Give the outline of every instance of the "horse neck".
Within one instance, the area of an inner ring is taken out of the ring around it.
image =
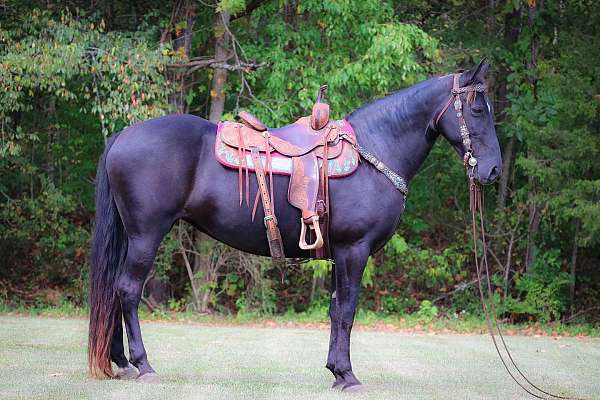
[[[408,180],[413,178],[433,147],[437,135],[428,135],[427,130],[434,114],[449,96],[451,87],[451,78],[445,77],[439,77],[423,82],[378,100],[363,107],[350,114],[347,119],[354,129],[359,143],[362,147],[368,150],[392,169]]]

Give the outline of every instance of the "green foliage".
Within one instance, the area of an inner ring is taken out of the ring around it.
[[[435,319],[438,315],[438,308],[434,305],[429,300],[425,300],[420,303],[419,309],[417,313],[419,320],[425,323],[429,323]]]
[[[328,275],[331,271],[331,262],[324,260],[311,260],[307,262],[302,264],[302,268],[307,269],[312,271],[314,277],[322,278]]]
[[[235,302],[239,314],[244,315],[273,315],[277,310],[277,295],[273,288],[274,285],[271,279],[266,278],[266,274],[270,271],[270,266],[269,260],[260,264],[259,271],[259,276],[254,280],[255,284],[248,288],[249,290],[243,292]],[[241,285],[240,288],[245,286]]]
[[[164,114],[168,110],[167,101],[169,90],[165,77],[166,64],[169,60],[168,52],[150,48],[143,33],[124,34],[104,31],[103,23],[75,17],[68,13],[63,13],[58,21],[49,12],[33,10],[31,14],[23,18],[21,28],[4,37],[2,56],[3,61],[0,65],[0,117],[7,123],[5,128],[10,128],[12,120],[11,113],[32,111],[32,104],[27,101],[30,96],[52,96],[58,101],[78,104],[80,112],[90,112],[99,119],[104,137],[130,123]],[[2,150],[16,152],[13,140],[3,143]],[[11,132],[18,138],[18,124]]]
[[[245,0],[220,0],[217,5],[217,13],[222,11],[227,12],[234,15],[242,11],[246,8]]]
[[[410,279],[418,285],[428,289],[439,288],[454,284],[457,280],[461,280],[466,276],[463,266],[467,259],[464,248],[451,245],[440,251],[429,249],[425,249],[418,245],[409,246],[404,238],[396,233],[386,246],[384,252],[389,263],[396,268],[402,268]]]
[[[34,198],[27,198],[0,203],[0,252],[3,256],[3,265],[12,266],[19,266],[19,268],[0,268],[0,279],[27,280],[25,287],[32,288],[41,287],[42,291],[49,286],[62,286],[65,294],[72,300],[81,304],[84,298],[83,294],[87,248],[90,233],[77,217],[75,199],[63,193],[52,184],[46,181],[39,195]],[[46,301],[54,302],[50,298]]]
[[[571,307],[584,310],[596,304],[600,294],[600,276],[597,271],[600,230],[599,101],[600,47],[591,45],[600,25],[593,1],[545,2],[531,25],[526,2],[495,2],[486,8],[471,0],[449,2],[333,1],[264,2],[248,15],[241,16],[249,1],[221,0],[214,4],[197,3],[190,54],[173,50],[168,42],[189,27],[189,20],[172,21],[172,3],[142,2],[133,16],[129,2],[114,1],[110,12],[81,3],[78,10],[55,4],[9,1],[0,16],[0,298],[27,304],[61,304],[66,299],[80,304],[85,296],[87,247],[93,214],[93,178],[106,136],[134,122],[170,112],[169,98],[183,87],[179,81],[170,82],[169,64],[213,57],[215,10],[236,15],[229,28],[236,37],[236,53],[226,62],[248,61],[268,64],[255,71],[231,72],[227,76],[224,119],[234,119],[239,107],[249,109],[273,127],[307,114],[320,84],[328,83],[332,117],[340,118],[366,102],[431,76],[468,67],[485,55],[492,59],[489,96],[495,107],[498,134],[506,159],[508,141],[514,138],[514,164],[508,169],[505,205],[496,207],[496,187],[485,188],[491,271],[499,308],[514,319],[557,320]],[[370,311],[358,313],[365,321],[374,319],[373,309],[392,316],[417,312],[427,321],[434,314],[431,299],[437,299],[438,315],[477,316],[479,307],[472,262],[464,167],[446,142],[439,139],[419,174],[413,180],[402,225],[383,250],[369,259],[364,275],[360,306]],[[214,276],[201,272],[194,274],[201,291],[209,290],[208,307],[219,312],[253,316],[284,312],[327,320],[329,263],[313,261],[285,271],[286,282],[279,284],[280,273],[258,258],[246,259],[207,240],[196,251],[218,271]],[[168,301],[160,316],[188,309],[192,292],[181,254],[181,239],[173,232],[162,242],[153,273],[168,287]],[[192,113],[205,117],[210,107],[212,70],[206,67],[186,76],[182,99]],[[525,262],[533,208],[539,213],[540,227],[530,240],[538,257],[527,272]],[[566,271],[577,254],[573,305],[567,295]],[[533,41],[538,43],[537,62],[531,63]],[[213,265],[222,256],[226,265]],[[510,40],[510,26],[518,33]]]
[[[0,202],[0,255],[11,268],[0,268],[0,279],[27,283],[27,292],[36,290],[36,285],[62,287],[69,298],[83,303],[91,216],[88,207],[92,206],[93,184],[97,159],[106,135],[135,121],[165,114],[169,108],[165,98],[171,92],[164,74],[169,57],[147,41],[149,37],[143,32],[107,32],[103,20],[81,18],[65,10],[55,15],[46,10],[33,9],[2,23],[0,54],[0,125],[1,132],[0,161],[2,202]]]
[[[415,308],[416,304],[416,300],[412,298],[402,298],[389,295],[385,295],[381,297],[381,307],[383,312],[391,314],[407,314],[411,310]]]
[[[263,28],[264,17],[275,13],[279,4],[273,3],[264,6],[253,14],[249,31],[240,33],[239,40],[249,58],[258,59],[269,63],[269,68],[259,70],[248,77],[255,97],[263,100],[247,106],[270,125],[287,122],[294,117],[305,114],[314,101],[314,97],[319,85],[326,81],[330,87],[328,98],[335,117],[339,117],[375,97],[381,96],[426,77],[431,60],[437,59],[437,41],[414,25],[402,23],[394,15],[393,2],[375,2],[355,0],[340,2],[326,2],[307,0],[299,3],[292,30],[283,19],[273,19]],[[254,33],[255,29],[259,33],[258,38]]]
[[[570,281],[569,275],[565,272],[561,271],[561,264],[559,251],[555,250],[543,253],[537,258],[532,272],[519,278],[516,283],[516,289],[520,295],[520,298],[512,298],[507,299],[505,307],[507,312],[520,315],[531,316],[543,322],[546,322],[559,319],[568,306],[567,288]]]

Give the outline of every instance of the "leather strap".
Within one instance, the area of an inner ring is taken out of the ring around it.
[[[264,223],[267,230],[267,238],[272,259],[284,259],[285,257],[281,235],[277,224],[277,220],[273,212],[271,200],[267,186],[265,174],[260,157],[260,153],[256,147],[252,146],[250,150],[255,170],[258,183],[258,188],[262,202],[265,216]]]
[[[472,173],[472,171],[477,164],[477,159],[474,157],[471,142],[470,134],[464,118],[463,110],[463,106],[460,94],[467,93],[467,103],[470,104],[474,102],[478,92],[483,94],[486,90],[485,85],[481,84],[472,85],[461,87],[459,82],[460,74],[453,74],[453,86],[451,91],[451,95],[437,116],[434,121],[434,127],[437,131],[439,121],[449,108],[452,103],[458,120],[459,132],[465,152],[463,161],[466,166],[472,170],[468,173]]]
[[[320,230],[323,238],[323,246],[320,247],[311,252],[311,257],[319,259],[327,259],[331,258],[330,254],[328,237],[329,225],[329,180],[328,161],[329,143],[328,139],[332,129],[337,129],[337,126],[331,126],[323,138],[323,153],[322,164],[320,170],[320,186],[317,194],[316,209],[317,214],[319,217]]]
[[[506,343],[497,315],[498,315],[494,301],[494,293],[491,286],[491,277],[487,257],[488,250],[487,246],[484,223],[484,214],[483,193],[473,177],[469,178],[469,193],[471,217],[471,224],[473,243],[473,250],[480,298],[486,321],[487,327],[496,351],[505,369],[514,382],[522,389],[533,397],[544,400],[550,399],[567,400],[584,400],[576,397],[557,395],[542,389],[531,381],[521,370],[516,363]],[[487,283],[487,297],[482,283],[484,272]],[[482,245],[482,256],[480,262],[478,248],[479,241]],[[479,229],[477,225],[477,219],[479,219]],[[478,239],[478,229],[480,234]]]
[[[240,144],[238,148],[239,168],[238,166],[239,182],[239,205],[242,206],[243,190],[243,170],[245,166],[245,173],[246,195],[246,204],[249,208],[249,175],[248,164],[246,158],[246,148],[244,142],[243,135],[241,131],[241,125],[237,127],[238,139]]]

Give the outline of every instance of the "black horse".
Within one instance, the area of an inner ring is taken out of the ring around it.
[[[89,367],[92,375],[98,377],[135,377],[143,381],[158,381],[158,376],[148,362],[141,335],[138,311],[143,285],[161,241],[177,220],[183,219],[210,236],[235,248],[258,255],[270,255],[261,214],[251,224],[248,209],[240,206],[235,190],[238,184],[238,171],[224,168],[215,158],[214,151],[216,125],[201,118],[189,115],[171,115],[132,125],[110,139],[101,158],[97,172],[96,221],[92,249],[90,292],[91,309],[89,333]],[[330,219],[330,243],[334,264],[331,283],[331,335],[326,366],[335,376],[335,386],[347,389],[361,384],[352,371],[350,357],[350,338],[362,276],[368,257],[383,246],[398,228],[406,199],[378,170],[363,162],[352,176],[330,181],[331,214]],[[462,157],[465,153],[456,114],[446,111],[454,79],[449,75],[427,80],[366,105],[347,116],[347,121],[353,126],[359,144],[408,181],[414,176],[430,151],[438,135],[442,134]],[[473,153],[478,162],[473,172],[479,183],[491,183],[501,172],[501,157],[491,109],[484,93],[477,93],[465,104],[463,115],[471,135]],[[309,253],[298,249],[299,211],[281,200],[278,204],[278,218],[287,257],[306,258]],[[477,67],[460,75],[460,86],[484,84],[488,64],[480,63]],[[274,179],[275,198],[285,199],[290,177],[277,175]],[[125,323],[129,347],[129,360],[124,353],[122,319]],[[257,193],[256,181],[251,180],[251,192]],[[115,373],[112,369],[111,360],[120,368]]]

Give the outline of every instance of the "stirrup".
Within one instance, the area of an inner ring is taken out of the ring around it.
[[[320,228],[319,223],[319,219],[318,215],[316,215],[311,217],[312,225],[308,225],[310,229],[315,231],[316,237],[316,241],[312,244],[306,244],[306,229],[307,225],[301,216],[301,230],[299,244],[300,249],[305,250],[313,250],[321,248],[323,245],[323,237]]]

